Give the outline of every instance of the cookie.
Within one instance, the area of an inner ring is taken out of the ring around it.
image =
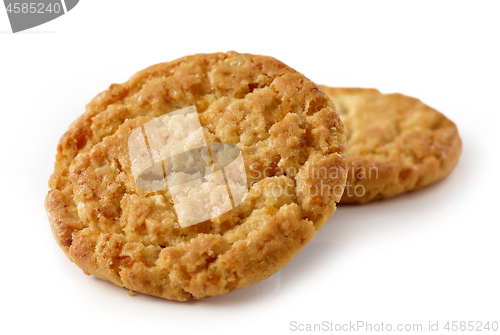
[[[345,88],[334,88],[320,86],[335,104],[346,130],[348,149],[348,174],[347,183],[341,203],[363,203],[388,198],[402,193],[416,190],[444,178],[451,173],[457,164],[461,153],[462,144],[456,125],[442,114],[417,99],[400,94],[383,94],[375,89]]]
[[[199,54],[152,66],[134,75],[125,84],[114,84],[86,105],[86,111],[71,125],[58,144],[55,169],[50,179],[45,205],[55,239],[67,256],[85,272],[130,290],[173,300],[183,301],[221,295],[257,283],[282,269],[313,237],[334,212],[344,190],[347,169],[345,133],[333,103],[319,87],[301,74],[274,58],[229,52],[213,54]],[[194,141],[168,147],[170,161],[161,155],[171,136],[181,141],[191,133]],[[200,183],[215,191],[184,194],[200,188]],[[172,189],[192,182],[199,184],[179,191]],[[177,178],[164,180],[170,167]],[[178,136],[175,131],[185,126],[190,131]],[[192,199],[195,205],[183,207],[182,201]],[[207,198],[220,206],[208,207]],[[241,171],[246,180],[236,180]],[[181,115],[180,119],[168,118],[173,115]],[[246,185],[241,195],[236,191]],[[177,172],[179,165],[186,170]],[[234,163],[237,169],[227,168]]]

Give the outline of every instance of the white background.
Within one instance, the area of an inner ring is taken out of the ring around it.
[[[1,186],[1,264],[2,312],[1,333],[87,334],[91,333],[128,334],[195,332],[207,334],[290,333],[292,320],[302,324],[327,322],[340,323],[364,321],[374,324],[422,323],[427,330],[428,321],[438,322],[441,330],[446,321],[500,321],[500,225],[499,214],[500,54],[500,2],[468,2],[336,2],[208,1],[200,2],[83,0],[69,13],[53,21],[19,34],[11,34],[6,12],[0,7],[0,36]],[[258,285],[220,297],[185,303],[172,302],[143,295],[128,297],[126,290],[86,275],[66,258],[52,238],[43,204],[59,138],[94,96],[114,82],[125,82],[133,73],[155,63],[173,60],[184,55],[233,50],[277,57],[316,82],[335,86],[375,87],[384,92],[398,92],[419,98],[457,122],[463,142],[463,152],[459,165],[449,178],[424,190],[385,201],[362,206],[340,208],[307,247],[282,271]]]

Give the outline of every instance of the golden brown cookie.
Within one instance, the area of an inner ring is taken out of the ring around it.
[[[92,100],[86,107],[86,112],[71,125],[59,142],[54,172],[49,181],[50,188],[45,204],[51,226],[56,240],[68,257],[85,272],[131,290],[168,299],[182,301],[220,295],[257,283],[281,269],[306,245],[334,212],[345,185],[346,157],[345,132],[334,105],[319,87],[299,73],[274,58],[229,52],[225,53],[195,55],[152,66],[134,75],[125,84],[115,84]],[[132,171],[128,147],[130,135],[150,122],[173,111],[195,105],[207,143],[226,143],[238,146],[242,153],[249,191],[243,202],[226,213],[200,223],[183,227],[179,225],[170,189],[149,190],[138,187]]]
[[[462,145],[456,125],[442,114],[417,99],[400,94],[383,94],[375,89],[345,88],[334,88],[320,86],[335,104],[346,130],[348,149],[348,176],[347,183],[341,203],[363,203],[391,197],[405,192],[417,190],[449,175],[458,163]]]

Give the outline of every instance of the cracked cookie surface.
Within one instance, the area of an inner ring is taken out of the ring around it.
[[[347,88],[333,88],[319,85],[334,102],[345,127],[348,147],[348,168],[347,185],[340,203],[363,203],[388,198],[406,192],[420,189],[449,175],[457,164],[461,153],[462,144],[456,125],[442,114],[417,99],[400,94],[383,94],[375,89]]]
[[[333,104],[321,89],[301,74],[273,58],[230,52],[189,56],[171,62],[154,65],[134,75],[125,84],[115,84],[92,100],[86,107],[86,112],[72,124],[59,142],[54,172],[50,179],[45,204],[54,237],[68,257],[85,272],[131,290],[168,299],[182,301],[220,295],[255,284],[280,270],[306,245],[334,212],[344,188],[347,168],[345,137],[343,126]],[[159,116],[192,105],[196,106],[206,142],[236,144],[242,152],[250,192],[240,205],[216,218],[183,228],[179,228],[171,195],[168,190],[148,191],[137,187],[132,174],[127,142],[132,131]],[[333,169],[339,172],[335,177],[314,174],[315,169]],[[326,185],[332,192],[316,192]]]

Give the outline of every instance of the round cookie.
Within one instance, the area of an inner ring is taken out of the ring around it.
[[[458,163],[462,145],[456,125],[442,114],[417,99],[400,94],[383,94],[375,89],[347,88],[332,88],[325,86],[320,86],[335,104],[345,127],[348,146],[348,174],[347,183],[341,203],[363,203],[388,198],[405,192],[417,190],[449,175]]]
[[[86,107],[86,111],[69,128],[59,141],[54,172],[50,179],[45,204],[54,237],[68,257],[85,272],[131,290],[168,299],[183,301],[221,295],[256,283],[279,271],[306,245],[334,212],[345,186],[347,162],[344,129],[333,103],[318,86],[294,70],[274,58],[229,52],[213,54],[199,54],[152,66],[134,75],[125,84],[115,84],[92,100]],[[129,156],[128,142],[131,134],[152,120],[168,113],[195,105],[206,142],[237,145],[242,155],[249,188],[248,195],[233,209],[209,220],[185,227],[179,226],[170,190],[145,190],[136,185]],[[317,170],[337,173],[317,174]]]

